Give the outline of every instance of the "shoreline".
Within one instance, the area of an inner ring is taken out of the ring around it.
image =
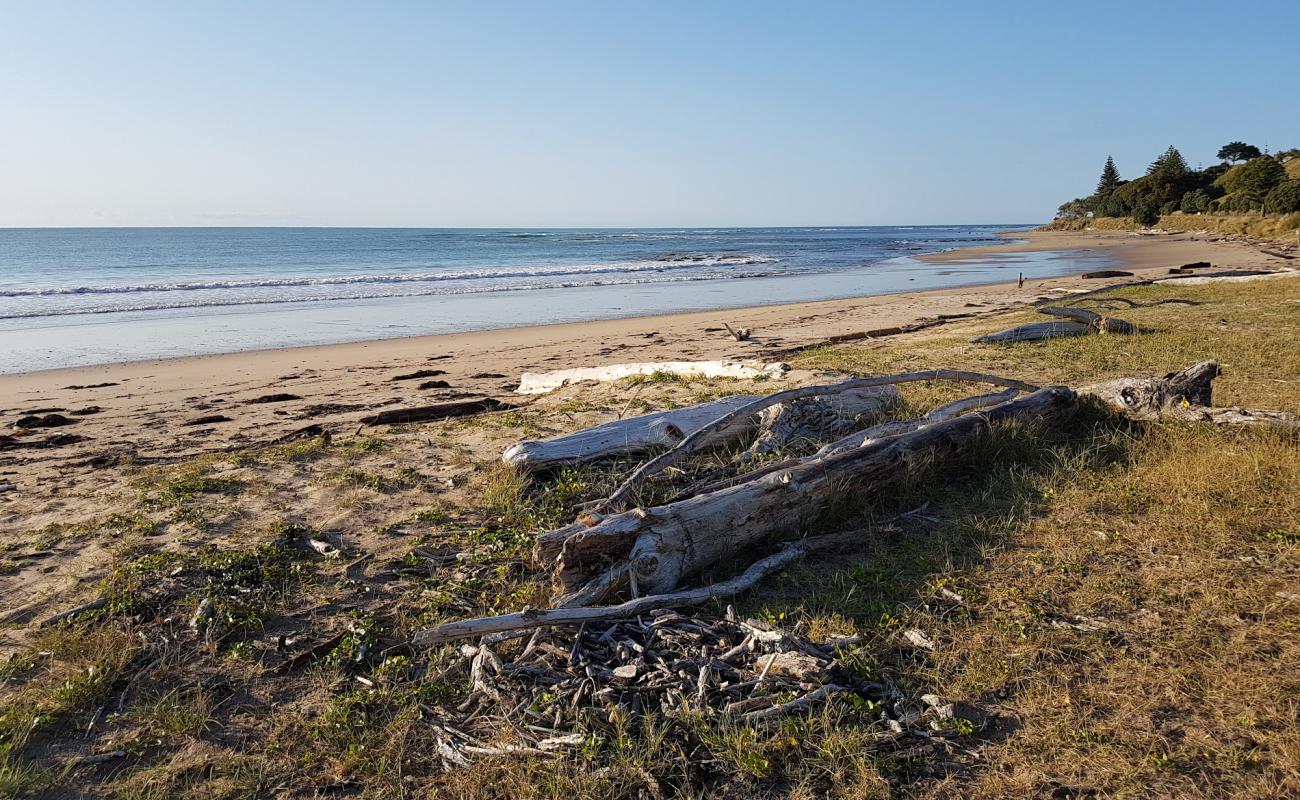
[[[816,307],[877,298],[941,294],[1011,285],[1005,281],[986,281],[941,288],[884,290],[874,293],[814,300],[789,300],[751,305],[727,306],[656,313],[630,313],[579,321],[531,323],[482,327],[443,333],[397,335],[351,341],[228,350],[220,352],[136,359],[6,373],[0,371],[0,384],[9,378],[72,373],[149,365],[164,365],[177,362],[278,353],[306,352],[330,348],[377,346],[398,342],[448,339],[509,331],[544,331],[607,323],[667,320],[693,315],[760,312],[764,310],[797,307]],[[1035,247],[1028,239],[1004,244],[953,248],[909,257],[919,261],[944,262],[957,260],[954,256],[979,251],[976,255],[1054,250],[1061,248],[1053,246]],[[999,235],[1022,240],[1032,231],[1015,231]],[[1050,278],[1033,279],[1041,282],[1074,277],[1074,273]]]
[[[840,266],[801,273],[799,269],[771,274],[724,275],[586,283],[488,288],[447,294],[425,292],[309,298],[250,298],[240,301],[154,306],[146,304],[136,311],[89,308],[47,309],[48,314],[18,313],[0,319],[0,335],[11,344],[0,360],[0,375],[244,352],[338,345],[470,332],[522,326],[535,327],[626,318],[751,308],[779,302],[789,304],[1002,282],[1021,268],[1031,277],[1055,277],[1071,269],[1067,253],[995,258],[948,270],[919,257],[948,251],[942,242],[962,240],[930,237],[925,249],[903,255],[885,255],[887,239],[851,246],[877,251],[861,263],[838,255]],[[1023,234],[1024,226],[988,230],[972,241],[987,244],[995,233]],[[379,284],[396,276],[377,275]]]
[[[206,361],[233,358],[264,358],[269,354],[317,353],[331,349],[401,348],[401,343],[450,341],[499,333],[550,332],[579,333],[582,326],[653,324],[658,320],[669,321],[696,316],[729,314],[747,318],[782,309],[798,309],[801,314],[840,311],[840,305],[889,298],[916,299],[1015,286],[1007,281],[988,281],[941,288],[886,290],[875,293],[820,300],[799,300],[647,314],[632,313],[589,320],[483,327],[454,332],[391,336],[353,341],[230,350],[221,352],[104,362],[0,374],[0,409],[4,408],[10,382],[16,379],[38,379],[47,376],[119,371],[147,367],[159,368],[190,361]],[[1135,272],[1162,266],[1174,266],[1166,248],[1151,245],[1195,241],[1202,247],[1209,246],[1192,235],[1149,237],[1155,241],[1135,242],[1135,234],[1124,232],[1073,231],[1067,232],[1030,229],[1004,232],[998,235],[1013,240],[1002,244],[961,247],[913,256],[915,260],[933,263],[977,262],[990,256],[1060,250],[1094,253],[1097,249],[1120,263],[1116,267]],[[1079,272],[1072,272],[1051,278],[1026,278],[1026,287],[1031,282],[1038,286],[1077,279]]]

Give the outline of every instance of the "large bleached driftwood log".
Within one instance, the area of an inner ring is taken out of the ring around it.
[[[998,392],[960,399],[939,407],[922,417],[885,422],[857,431],[825,445],[813,455],[819,457],[877,442],[884,439],[913,431],[925,425],[950,419],[968,412],[997,405],[1012,399],[1020,392],[1014,388]],[[727,478],[698,484],[683,491],[674,501],[697,495],[716,491],[760,478],[765,475],[787,469],[800,463],[801,458],[789,458],[754,470]]]
[[[509,447],[502,455],[503,461],[528,471],[538,471],[559,466],[585,463],[612,456],[642,452],[658,447],[672,447],[713,421],[760,398],[752,395],[739,395],[712,402],[614,421],[544,441],[523,441]],[[782,450],[800,443],[838,437],[861,426],[863,421],[900,401],[901,395],[894,386],[856,390],[825,398],[813,398],[770,407],[759,413],[734,418],[731,425],[715,430],[700,443],[702,449],[724,446],[758,430],[751,452],[760,453]]]
[[[1217,424],[1258,424],[1300,428],[1300,418],[1290,412],[1228,407],[1213,408],[1213,381],[1222,374],[1219,364],[1211,359],[1156,378],[1123,378],[1082,387],[1078,392],[1082,395],[1095,397],[1129,416],[1140,419],[1178,419],[1195,422],[1209,422]]]
[[[1025,324],[1001,331],[973,338],[971,342],[980,343],[1007,342],[1012,343],[1037,341],[1093,334],[1134,334],[1138,332],[1138,327],[1124,320],[1099,314],[1086,308],[1047,306],[1039,309],[1040,313],[1062,318],[1066,321],[1037,322]]]
[[[1300,270],[1285,269],[1277,271],[1235,271],[1192,276],[1158,279],[1154,283],[1179,286],[1198,285],[1221,283],[1235,283],[1300,277]]]
[[[591,511],[595,514],[626,509],[634,492],[650,477],[705,447],[709,438],[716,430],[728,428],[736,419],[756,414],[770,407],[804,398],[834,395],[866,388],[897,385],[915,381],[938,380],[984,383],[1033,392],[1037,387],[1021,381],[989,374],[957,370],[939,369],[889,375],[858,378],[835,384],[810,386],[791,389],[760,398],[727,414],[686,437],[675,447],[639,467],[620,487],[605,500],[594,505]]]
[[[522,441],[506,449],[502,457],[503,461],[529,471],[538,471],[562,465],[580,464],[617,455],[642,452],[658,447],[671,447],[702,427],[729,412],[756,399],[754,395],[737,395],[712,402],[613,421],[563,436],[541,441],[532,440]],[[735,425],[715,432],[709,444],[714,446],[725,443],[754,430],[757,423],[753,416],[737,420]]]
[[[655,373],[670,373],[687,377],[714,378],[763,378],[778,377],[790,368],[784,363],[765,363],[715,360],[709,361],[624,363],[599,367],[577,368],[541,373],[524,372],[521,378],[520,385],[515,391],[520,394],[542,394],[569,384],[584,382],[608,382],[641,375],[651,375]]]
[[[669,504],[612,515],[587,528],[581,524],[542,536],[537,547],[540,559],[557,562],[556,578],[562,592],[576,592],[612,561],[628,560],[631,576],[643,591],[660,592],[674,588],[682,579],[775,532],[790,529],[831,498],[851,489],[884,484],[956,451],[1000,422],[1019,419],[1049,420],[1060,416],[1075,406],[1075,393],[1060,387],[1044,389],[975,414],[958,417],[871,444],[819,458],[810,458],[788,469],[725,489]]]
[[[1092,333],[1092,328],[1084,323],[1073,321],[1050,321],[1024,324],[1000,331],[972,338],[972,343],[1009,343],[1028,342],[1087,335]]]
[[[895,385],[850,390],[830,395],[802,398],[768,407],[759,412],[760,431],[749,450],[752,455],[783,451],[803,444],[839,438],[862,427],[864,421],[901,402],[901,394]]]
[[[1072,320],[1087,325],[1093,332],[1131,335],[1138,332],[1138,327],[1124,320],[1112,317],[1108,317],[1083,308],[1048,306],[1039,309],[1040,313]]]

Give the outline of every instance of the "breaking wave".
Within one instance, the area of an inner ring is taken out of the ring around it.
[[[0,290],[0,297],[52,297],[73,295],[124,294],[130,293],[301,287],[344,285],[425,283],[457,281],[527,279],[590,274],[660,272],[716,267],[749,266],[780,263],[780,259],[764,256],[745,255],[741,256],[680,256],[644,261],[495,270],[487,269],[369,275],[364,274],[316,277],[281,277],[253,279],[155,283],[109,286],[51,287],[20,288]]]
[[[108,304],[95,306],[34,309],[19,311],[0,310],[0,320],[76,315],[121,313],[234,306],[322,302],[434,296],[449,296],[514,291],[671,283],[781,276],[789,273],[782,271],[733,272],[665,277],[620,278],[461,287],[443,287],[411,291],[373,291],[339,292],[317,295],[249,295],[228,298],[216,297],[188,300],[180,299],[152,302]],[[270,284],[247,282],[240,286],[259,287],[267,285],[286,286],[304,286],[300,283],[280,283]],[[306,285],[333,285],[338,281],[323,281]],[[200,288],[224,288],[214,286]]]

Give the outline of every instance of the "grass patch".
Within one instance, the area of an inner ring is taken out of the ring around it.
[[[1300,226],[1300,213],[1262,215],[1256,214],[1189,214],[1176,213],[1163,215],[1154,227],[1171,231],[1209,231],[1219,233],[1287,240],[1292,240]],[[1145,227],[1127,218],[1102,217],[1089,219],[1057,220],[1043,227],[1047,230],[1139,230]]]

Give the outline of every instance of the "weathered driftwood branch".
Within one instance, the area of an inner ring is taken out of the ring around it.
[[[954,314],[942,314],[935,317],[926,317],[910,323],[882,328],[834,335],[818,341],[782,348],[766,350],[766,357],[785,357],[810,350],[853,341],[871,340],[916,332],[938,326],[944,325],[952,321],[979,316],[975,313],[958,313]]]
[[[771,721],[811,707],[825,700],[832,695],[851,691],[848,687],[832,684],[827,684],[793,700],[767,708],[756,710],[743,714],[743,719],[750,722]]]
[[[706,446],[709,437],[714,431],[727,428],[737,419],[756,414],[769,407],[803,398],[840,394],[846,391],[928,380],[944,380],[985,383],[1033,392],[1037,387],[1021,381],[989,374],[957,370],[938,369],[916,372],[858,378],[831,385],[819,385],[790,389],[761,398],[732,411],[686,437],[674,448],[643,464],[609,497],[592,508],[593,514],[627,509],[630,497],[648,478]]]
[[[520,394],[539,394],[548,392],[569,384],[589,381],[606,382],[642,375],[651,375],[657,372],[670,373],[689,377],[716,378],[722,377],[741,378],[778,377],[789,369],[788,365],[778,362],[762,364],[755,362],[725,361],[690,361],[686,362],[650,362],[617,364],[599,367],[567,369],[543,373],[526,372],[521,376],[520,385],[515,391]]]
[[[566,464],[580,464],[612,456],[638,453],[658,447],[673,447],[703,427],[734,410],[760,399],[753,395],[737,395],[708,403],[617,420],[544,441],[522,441],[503,452],[502,460],[528,471],[538,471]],[[849,391],[830,398],[813,398],[770,407],[759,414],[735,418],[730,426],[713,431],[700,445],[701,449],[722,446],[737,440],[759,428],[759,433],[750,451],[760,453],[783,449],[801,441],[818,440],[839,436],[859,426],[863,417],[870,416],[899,401],[901,396],[893,386]]]
[[[861,427],[864,419],[876,416],[886,409],[901,402],[901,393],[894,385],[850,390],[831,395],[802,398],[767,407],[758,413],[760,432],[749,449],[750,454],[761,454],[782,451],[806,442],[824,441],[829,438],[842,436]]]
[[[951,419],[969,412],[994,406],[1014,398],[1022,391],[1013,387],[1000,392],[990,393],[964,398],[939,406],[924,416],[913,419],[887,422],[851,434],[837,441],[827,444],[815,455],[824,456],[836,452],[880,441],[886,438],[910,432],[926,425]]]
[[[778,552],[753,564],[743,572],[728,580],[707,586],[669,593],[640,597],[614,606],[581,608],[529,609],[514,613],[484,618],[458,621],[419,631],[413,637],[413,644],[425,646],[479,635],[560,625],[569,625],[632,618],[656,609],[698,605],[716,598],[727,598],[744,592],[756,585],[764,576],[814,551],[860,542],[870,531],[864,529],[809,538],[785,544]]]
[[[108,602],[107,598],[102,597],[55,614],[39,623],[41,627],[51,626],[80,614],[105,607]]]
[[[1132,417],[1142,419],[1175,419],[1210,422],[1218,424],[1261,424],[1300,428],[1300,418],[1290,412],[1239,408],[1213,408],[1213,381],[1222,373],[1218,363],[1212,360],[1198,363],[1159,378],[1124,378],[1081,387],[1079,394],[1095,397]]]
[[[973,338],[971,342],[980,343],[1009,342],[1027,342],[1086,335],[1097,333],[1134,334],[1138,332],[1138,327],[1122,319],[1104,316],[1088,309],[1073,307],[1047,306],[1039,309],[1040,313],[1063,318],[1067,321],[1028,323],[997,332]]]
[[[939,407],[919,418],[886,422],[855,432],[827,444],[815,453],[813,457],[821,457],[913,431],[922,426],[949,419],[974,410],[993,406],[1012,399],[1020,392],[1013,388],[998,392],[960,399]],[[689,487],[669,502],[676,502],[697,494],[703,494],[738,485],[799,464],[803,458],[789,458],[745,473]]]
[[[387,410],[363,417],[359,421],[365,425],[395,424],[432,421],[488,411],[505,410],[515,406],[490,397],[455,401],[420,407]]]
[[[543,441],[529,440],[512,445],[503,453],[502,460],[522,469],[537,471],[568,464],[580,464],[612,456],[641,452],[658,447],[671,447],[702,427],[730,411],[757,399],[752,395],[738,395],[707,403],[614,421]],[[718,445],[739,437],[755,428],[754,417],[739,419],[732,427],[717,431],[709,445]]]
[[[1084,323],[1072,321],[1050,321],[1029,323],[992,333],[972,338],[972,343],[1010,343],[1027,342],[1087,335],[1092,332],[1092,328]]]
[[[1085,324],[1095,333],[1132,334],[1139,332],[1137,326],[1122,319],[1107,317],[1086,309],[1071,307],[1046,306],[1039,309],[1040,313],[1064,318]]]
[[[998,422],[1015,419],[1051,419],[1073,408],[1076,396],[1068,389],[1051,387],[983,411],[928,425],[910,433],[823,457],[807,459],[787,469],[732,487],[661,506],[611,515],[586,528],[581,522],[539,537],[537,548],[539,559],[557,564],[556,579],[560,590],[573,592],[610,563],[626,559],[632,564],[632,575],[643,590],[661,592],[674,588],[682,579],[772,533],[796,527],[813,510],[851,486],[874,486],[920,468],[932,459],[952,454]]]
[[[1141,302],[1126,298],[1094,298],[1077,296],[1067,298],[1070,303],[1087,302],[1099,305],[1120,305],[1126,308],[1145,308],[1166,305],[1176,305],[1195,306],[1204,305],[1204,301],[1197,301],[1179,298],[1169,298],[1155,301]]]
[[[1186,277],[1176,277],[1159,279],[1153,282],[1162,285],[1166,284],[1179,286],[1212,284],[1217,283],[1235,283],[1296,277],[1300,277],[1300,270],[1286,269],[1278,271],[1259,271],[1243,270]]]
[[[739,342],[745,341],[749,339],[752,331],[748,328],[733,329],[731,325],[725,322],[724,321],[724,326],[734,341]]]

